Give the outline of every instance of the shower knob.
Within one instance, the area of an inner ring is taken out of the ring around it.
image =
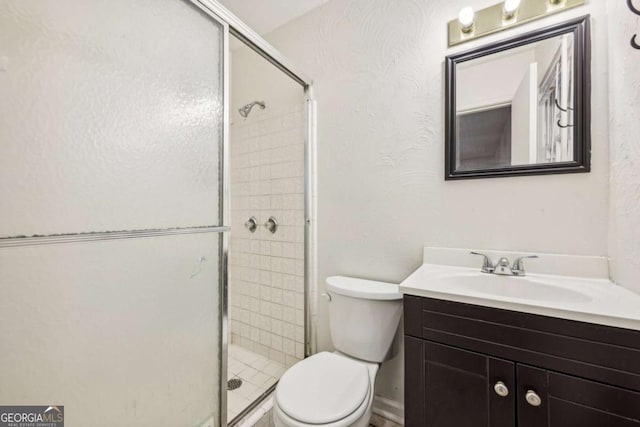
[[[252,216],[250,219],[245,222],[245,228],[246,228],[252,233],[254,233],[256,231],[257,227],[257,222],[256,218]]]
[[[278,227],[278,225],[277,221],[275,217],[271,216],[265,223],[264,225],[272,234],[276,232]]]

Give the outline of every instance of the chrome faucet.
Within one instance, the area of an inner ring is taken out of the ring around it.
[[[538,258],[537,255],[524,256],[516,258],[516,259],[511,267],[507,257],[501,257],[495,265],[486,254],[475,252],[471,252],[471,254],[476,255],[483,256],[483,263],[481,268],[481,272],[502,275],[519,276],[521,277],[526,275],[524,268],[523,260],[530,258]]]
[[[495,265],[493,273],[495,274],[504,275],[513,275],[513,272],[510,266],[509,260],[505,257],[501,257]]]
[[[474,252],[469,252],[474,255],[478,255],[483,257],[483,263],[481,268],[481,272],[486,273],[493,273],[495,268],[490,258],[486,255],[482,253]]]
[[[511,269],[512,269],[512,274],[518,276],[525,276],[526,274],[524,267],[523,260],[526,259],[531,259],[538,258],[538,256],[536,255],[531,255],[527,256],[524,256],[516,258]]]

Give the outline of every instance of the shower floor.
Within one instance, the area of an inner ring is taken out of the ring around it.
[[[230,344],[228,350],[228,380],[236,378],[242,380],[242,385],[238,388],[227,392],[227,416],[228,422],[232,420],[277,382],[286,369],[284,365],[267,358],[244,348],[236,344]]]

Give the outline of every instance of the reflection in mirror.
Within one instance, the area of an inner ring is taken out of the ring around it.
[[[552,163],[573,160],[573,142],[571,128],[573,105],[572,91],[573,73],[573,34],[566,34],[460,64],[457,71],[456,111],[457,119],[457,169],[470,170],[539,163]]]
[[[578,99],[587,105],[588,93],[588,73],[583,63],[588,56],[585,32],[575,30],[586,30],[587,17],[582,20],[567,24],[565,29],[552,28],[553,35],[548,35],[542,31],[522,36],[518,40],[503,42],[505,46],[498,44],[448,58],[448,96],[455,99],[448,99],[447,178],[454,178],[458,175],[493,176],[520,173],[548,173],[588,171],[588,137],[581,128],[584,124],[583,116],[588,118],[588,105],[575,107]]]

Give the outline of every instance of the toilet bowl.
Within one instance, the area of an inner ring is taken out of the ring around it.
[[[294,366],[283,375],[276,390],[274,401],[274,415],[275,425],[279,427],[301,427],[321,425],[335,427],[368,425],[371,413],[375,379],[379,364],[360,361],[339,353],[321,352],[302,361]]]
[[[329,320],[332,339],[336,352],[320,352],[296,364],[283,374],[275,390],[273,416],[276,427],[303,427],[320,426],[327,427],[368,426],[372,411],[375,379],[380,364],[386,359],[401,316],[401,295],[396,284],[337,276],[327,278],[327,295],[329,302]]]

